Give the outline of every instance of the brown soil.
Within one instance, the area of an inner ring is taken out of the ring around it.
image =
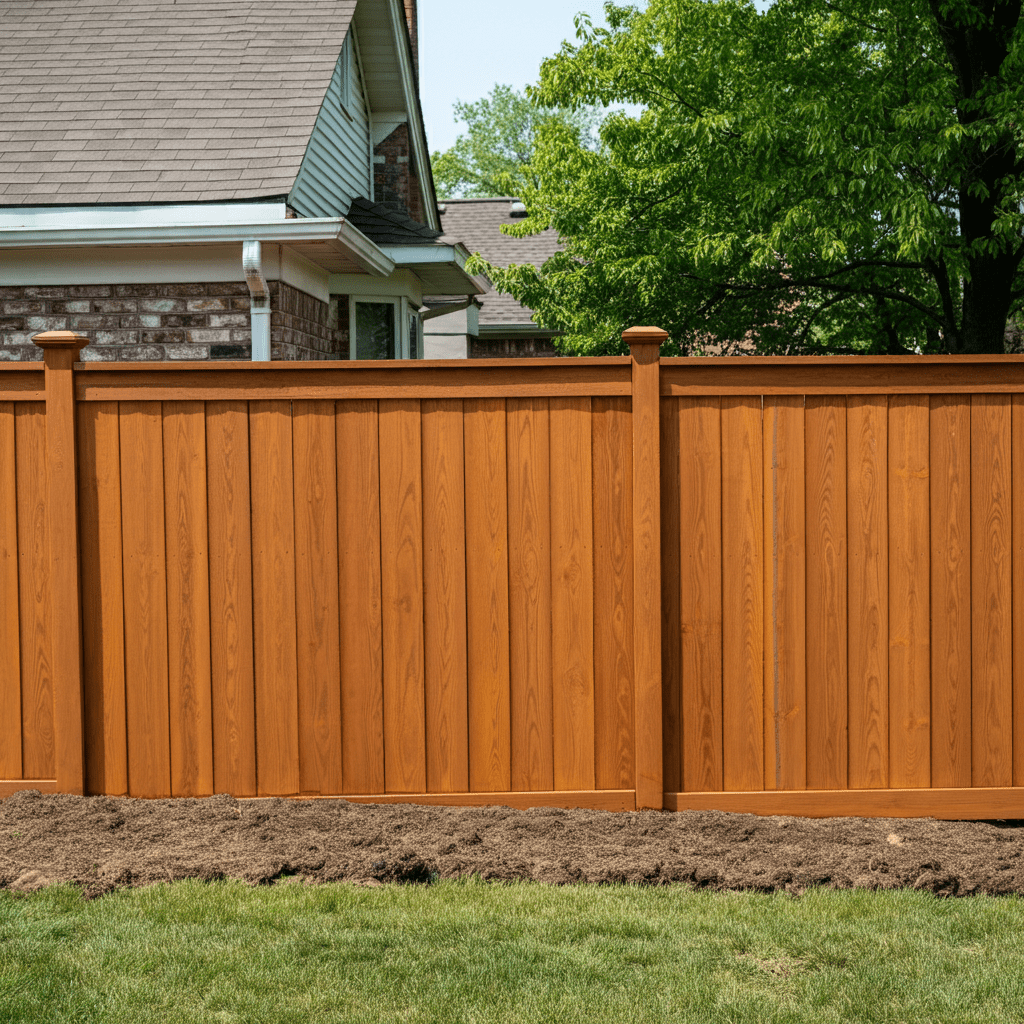
[[[235,878],[266,885],[292,876],[309,882],[346,881],[372,885],[390,881],[422,882],[474,873],[491,880],[527,879],[551,883],[682,883],[713,889],[801,892],[809,886],[890,888],[913,887],[945,895],[1024,893],[1024,822],[943,822],[926,819],[810,819],[703,812],[614,813],[589,810],[470,808],[351,804],[345,801],[236,800],[232,798],[161,800],[51,795],[30,790],[0,801],[0,888],[28,891],[56,882],[77,882],[90,897],[121,887],[188,878]]]

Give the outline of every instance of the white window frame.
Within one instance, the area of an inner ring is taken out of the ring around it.
[[[356,331],[356,304],[360,302],[375,304],[391,304],[395,309],[396,325],[399,333],[396,339],[396,361],[400,359],[420,358],[420,352],[410,353],[409,316],[418,314],[418,310],[405,296],[348,295],[349,315],[350,359],[357,359]],[[419,334],[421,346],[422,343],[422,323]]]

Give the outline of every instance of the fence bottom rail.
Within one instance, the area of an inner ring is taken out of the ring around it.
[[[927,817],[952,820],[1024,819],[1024,787],[980,787],[968,788],[714,792],[665,792],[666,810],[715,810],[763,815],[787,815],[805,817]]]

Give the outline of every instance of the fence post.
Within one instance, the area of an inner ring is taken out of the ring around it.
[[[78,527],[74,362],[89,339],[67,331],[53,331],[35,335],[32,340],[43,349],[46,402],[46,462],[52,635],[51,648],[53,683],[56,783],[57,792],[84,794],[83,686]]]
[[[622,333],[632,356],[633,501],[634,597],[634,727],[636,808],[662,809],[664,801],[661,642],[660,459],[660,345],[669,336],[665,330],[653,327],[633,327]]]

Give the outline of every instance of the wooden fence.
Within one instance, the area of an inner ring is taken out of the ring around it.
[[[1024,362],[1013,357],[873,359],[657,359],[662,331],[633,329],[630,358],[427,363],[121,364],[74,362],[84,338],[39,335],[45,364],[0,364],[0,795],[22,788],[145,796],[341,795],[354,800],[541,806],[715,808],[772,813],[1024,817],[1024,677],[1024,471],[1012,472],[1024,444]]]

